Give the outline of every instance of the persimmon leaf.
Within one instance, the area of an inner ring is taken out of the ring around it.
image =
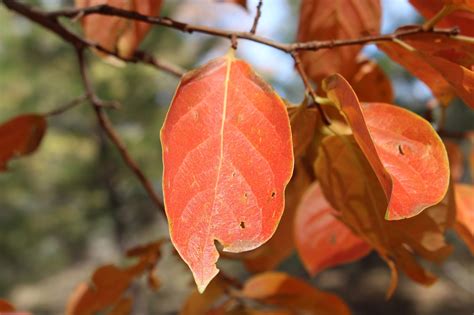
[[[423,81],[431,88],[435,96],[445,105],[449,103],[456,93],[469,106],[474,107],[474,45],[471,41],[463,40],[458,38],[426,33],[427,34],[417,34],[409,38],[403,40],[403,46],[392,42],[380,43],[378,46],[394,60]],[[401,30],[406,30],[414,27],[405,27]]]
[[[384,220],[384,214],[387,208],[388,202],[383,189],[373,169],[359,147],[353,136],[330,136],[323,140],[315,165],[315,169],[324,195],[333,208],[338,210],[340,220],[350,227],[352,231],[369,243],[390,266],[393,274],[391,288],[388,295],[395,289],[397,276],[395,267],[402,270],[413,280],[426,285],[432,284],[436,280],[435,276],[424,269],[417,261],[415,257],[419,256],[429,261],[439,262],[446,258],[451,252],[451,247],[446,244],[444,236],[446,229],[452,225],[455,215],[453,191],[451,188],[443,201],[426,209],[418,215],[404,220],[390,221]]]
[[[303,313],[323,315],[347,315],[351,313],[348,307],[338,296],[318,290],[301,280],[281,272],[265,272],[257,275],[247,280],[241,293],[243,297],[249,298],[265,304],[278,306],[298,314]]]
[[[380,28],[381,15],[380,0],[351,0],[345,1],[343,5],[338,1],[326,0],[304,0],[301,5],[300,16],[297,39],[302,42],[314,40],[328,40],[357,38],[361,36],[378,33]],[[321,50],[314,52],[308,51],[300,53],[302,62],[305,69],[311,79],[318,83],[325,77],[334,73],[340,73],[345,77],[352,77],[357,71],[358,67],[355,60],[362,47],[363,46],[346,46],[332,49]]]
[[[297,249],[304,265],[310,274],[314,275],[327,268],[354,261],[365,256],[371,251],[371,247],[362,239],[357,236],[343,223],[337,218],[337,212],[329,204],[322,193],[319,183],[315,182],[306,191],[298,207],[295,219],[295,240]]]
[[[393,101],[394,97],[392,85],[389,79],[383,70],[373,61],[364,59],[358,62],[358,70],[349,81],[355,92],[357,93],[359,100],[366,102],[386,102],[390,103]]]
[[[38,148],[45,133],[47,126],[46,120],[42,115],[32,114],[27,114],[18,116],[0,125],[0,171],[6,170],[7,163],[10,159],[31,154]]]
[[[388,55],[392,60],[406,68],[410,73],[425,83],[432,91],[434,96],[444,105],[448,105],[456,95],[456,93],[453,88],[445,78],[434,68],[424,60],[423,56],[417,52],[409,50],[396,43],[390,42],[376,44],[378,48]]]
[[[121,17],[100,15],[88,15],[80,19],[87,39],[97,43],[108,50],[116,52],[123,57],[131,57],[139,45],[150,29],[151,24],[139,21],[125,19]],[[124,0],[75,0],[76,7],[80,8],[104,4],[126,10],[134,11],[145,15],[154,16],[158,14],[163,0],[132,0],[128,1]],[[106,56],[109,59],[114,57]],[[103,56],[103,52],[98,54]]]
[[[83,283],[76,287],[75,291],[69,300],[67,314],[70,315],[83,315],[94,314],[99,311],[103,310],[110,306],[115,305],[120,299],[122,295],[128,287],[133,279],[133,276],[125,271],[113,265],[106,265],[97,269],[93,274],[91,284]]]
[[[473,254],[474,254],[474,186],[465,184],[455,184],[456,211],[456,221],[455,228],[458,235],[462,238]]]
[[[474,36],[474,30],[472,26],[474,22],[474,15],[466,10],[462,10],[461,5],[455,10],[456,8],[451,9],[448,15],[444,16],[436,25],[440,27],[452,27],[456,26],[460,28],[461,34],[469,36]],[[462,1],[458,3],[456,0],[452,1],[438,0],[409,0],[412,5],[419,11],[422,16],[429,20],[442,10],[442,9],[446,4],[463,4]],[[471,9],[473,6],[472,2],[469,4],[468,4],[466,0],[465,6],[466,5],[470,5]]]
[[[380,182],[389,201],[386,217],[389,221],[411,217],[416,215],[426,208],[440,202],[446,194],[449,184],[449,164],[446,151],[440,138],[428,122],[412,112],[393,105],[381,103],[365,103],[361,105],[349,84],[339,75],[334,75],[324,80],[324,87],[330,99],[340,107],[345,114],[352,129],[355,138],[374,170]]]
[[[127,311],[130,307],[131,299],[123,296],[125,292],[130,286],[136,277],[148,272],[149,281],[158,281],[154,279],[150,280],[151,275],[158,260],[161,256],[160,250],[164,241],[161,240],[144,245],[135,247],[127,251],[127,256],[139,258],[138,262],[125,268],[120,268],[114,265],[105,265],[98,268],[94,273],[90,283],[82,283],[77,286],[74,292],[70,297],[68,302],[66,315],[92,315],[112,307],[112,314],[128,314]]]
[[[252,250],[269,240],[275,231],[284,209],[284,190],[291,177],[293,166],[293,155],[290,125],[285,105],[275,92],[253,72],[249,65],[228,54],[184,76],[177,90],[161,132],[164,169],[163,181],[166,209],[172,243],[193,273],[196,284],[201,292],[218,272],[215,265],[219,255],[214,244],[215,239],[224,246],[224,251],[237,252]]]

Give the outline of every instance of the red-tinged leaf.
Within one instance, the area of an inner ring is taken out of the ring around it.
[[[414,76],[423,81],[432,91],[435,97],[444,105],[448,105],[456,95],[454,88],[450,84],[439,72],[424,60],[423,56],[418,52],[409,50],[394,42],[383,42],[376,45],[394,61],[404,67]]]
[[[436,24],[439,27],[452,27],[457,26],[460,28],[461,34],[469,36],[474,36],[474,30],[472,26],[474,22],[474,16],[471,12],[463,11],[456,10],[444,17],[440,22]],[[409,0],[412,5],[428,20],[435,16],[442,9],[445,4],[452,4],[456,1],[432,0]]]
[[[91,284],[82,283],[78,286],[68,302],[68,306],[67,315],[83,315],[94,314],[111,306],[116,304],[120,299],[122,295],[129,286],[133,279],[133,275],[112,265],[105,265],[96,270],[92,278]]]
[[[342,223],[336,218],[337,212],[329,204],[322,193],[319,183],[315,182],[306,191],[298,207],[295,219],[295,240],[297,249],[304,265],[310,274],[314,275],[327,268],[354,261],[366,256],[372,249],[366,242],[354,234],[346,225]]]
[[[382,69],[374,61],[368,60],[363,60],[358,63],[359,67],[356,73],[349,81],[351,85],[361,101],[368,102],[385,102],[389,103],[393,102],[394,96],[391,82]]]
[[[108,50],[116,52],[123,57],[131,57],[149,30],[152,24],[111,16],[100,15],[87,15],[81,19],[82,24],[86,38],[91,41],[96,42]],[[76,7],[79,8],[105,4],[125,10],[135,11],[144,15],[154,16],[158,14],[163,0],[75,0]]]
[[[457,209],[455,229],[458,234],[464,241],[468,246],[474,255],[474,186],[465,184],[455,184],[456,207]]]
[[[5,312],[15,312],[15,307],[7,301],[5,300],[0,299],[0,313]]]
[[[474,43],[460,38],[454,38],[433,34],[418,34],[403,40],[403,45],[399,45],[395,43],[383,43],[378,46],[397,62],[404,66],[411,72],[425,82],[433,91],[436,97],[440,99],[442,103],[447,104],[451,100],[454,91],[468,105],[474,108]],[[402,29],[408,29],[411,27],[406,27]]]
[[[43,116],[34,114],[27,114],[25,115],[18,116],[0,125],[0,171],[6,170],[7,163],[10,159],[31,154],[39,147],[47,127],[47,122]]]
[[[386,216],[387,220],[395,220],[415,216],[425,209],[440,202],[446,194],[449,184],[449,164],[447,154],[442,141],[429,123],[419,116],[409,111],[393,105],[381,103],[366,103],[361,106],[354,92],[346,80],[339,75],[334,75],[324,80],[324,86],[329,98],[341,108],[347,117],[355,138],[374,170],[380,182],[389,201]]]
[[[105,310],[111,306],[115,312],[110,314],[127,314],[126,312],[131,306],[131,300],[123,296],[135,278],[147,272],[149,284],[153,288],[157,288],[159,284],[154,274],[156,264],[161,256],[160,250],[164,241],[160,240],[144,245],[135,247],[127,251],[127,257],[136,257],[140,260],[134,264],[126,268],[119,268],[113,265],[105,265],[97,269],[94,273],[92,277],[91,283],[82,283],[76,287],[74,292],[69,299],[66,315],[91,315],[97,312]]]
[[[463,154],[459,145],[459,144],[453,141],[444,139],[443,141],[446,148],[449,160],[451,177],[455,181],[459,181],[463,175],[464,171],[464,159]]]
[[[429,64],[433,66],[453,87],[460,98],[468,105],[472,108],[474,108],[474,71],[457,64],[449,61],[443,58],[436,57],[429,55],[424,54],[424,56]]]
[[[371,166],[352,136],[331,136],[324,139],[321,145],[319,154],[315,164],[315,170],[324,195],[333,208],[339,211],[338,218],[348,226],[358,235],[370,244],[388,264],[392,271],[392,279],[388,295],[392,293],[396,286],[396,268],[402,270],[413,280],[426,285],[431,284],[437,279],[417,262],[416,255],[430,261],[439,263],[450,254],[452,249],[445,241],[444,234],[447,228],[451,227],[455,216],[454,197],[453,190],[450,189],[444,200],[438,204],[427,209],[418,215],[404,220],[392,221],[384,220],[384,214],[388,204],[384,191]]]
[[[297,41],[328,40],[357,38],[366,35],[378,33],[380,28],[381,10],[379,0],[349,0],[342,3],[338,1],[328,0],[304,0],[301,5],[298,33]],[[304,67],[310,78],[318,83],[326,76],[335,73],[340,73],[345,77],[352,77],[357,71],[358,67],[355,61],[358,54],[363,46],[346,46],[332,49],[322,50],[315,52],[301,52],[301,59]]]
[[[275,233],[270,240],[260,247],[245,254],[244,258],[244,262],[247,269],[253,272],[261,272],[275,269],[280,263],[292,253],[295,247],[293,237],[289,237],[294,234],[294,218],[297,207],[304,192],[314,179],[314,176],[309,168],[304,165],[302,161],[296,161],[293,176],[285,191],[285,210],[280,223]]]
[[[132,299],[128,297],[124,297],[116,304],[108,314],[109,315],[127,315],[131,313],[132,309],[132,303],[133,303]]]
[[[254,249],[268,241],[275,231],[284,209],[284,190],[291,177],[293,166],[293,157],[290,125],[285,105],[275,92],[253,72],[249,65],[229,55],[216,59],[199,69],[184,76],[177,90],[161,132],[164,169],[163,181],[166,209],[172,242],[182,258],[188,264],[201,293],[218,271],[215,265],[219,256],[214,244],[215,240],[219,241],[227,252],[240,252]]]
[[[335,295],[318,290],[301,280],[284,273],[278,272],[267,272],[255,276],[249,279],[245,284],[241,293],[243,297],[252,299],[265,304],[277,306],[297,314],[340,315],[350,314],[350,310],[347,306],[340,298]]]

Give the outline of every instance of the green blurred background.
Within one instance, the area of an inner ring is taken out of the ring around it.
[[[105,263],[121,263],[123,249],[167,235],[166,222],[131,172],[124,165],[113,146],[101,134],[92,108],[86,103],[58,116],[48,119],[49,129],[39,151],[32,156],[10,162],[9,172],[0,174],[0,297],[8,298],[21,309],[32,311],[36,314],[62,314],[69,295],[78,283],[87,279],[96,267]],[[9,11],[0,4],[0,122],[25,112],[47,112],[83,94],[74,50],[54,35]],[[443,278],[434,286],[428,289],[415,285],[403,278],[394,298],[386,303],[384,297],[390,272],[375,254],[357,263],[327,271],[311,280],[316,286],[341,294],[356,314],[470,314],[474,309],[474,275],[472,257],[454,235],[450,233],[449,240],[456,245],[455,253],[444,266],[434,269]],[[89,52],[91,75],[98,94],[104,99],[117,100],[122,104],[121,110],[109,111],[111,118],[130,151],[159,192],[161,188],[161,157],[159,133],[167,108],[178,82],[178,78],[143,65],[110,66]],[[161,27],[154,27],[141,47],[188,70],[228,50],[228,41],[197,34],[189,35]],[[136,299],[134,314],[174,314],[193,287],[189,270],[167,249],[158,271],[164,285],[159,292],[150,292],[141,284],[134,285],[132,292]],[[235,5],[215,4],[212,0],[188,1],[166,0],[161,14],[183,21],[246,30],[251,26],[256,1],[249,1],[250,14]],[[301,101],[304,90],[289,57],[269,48],[241,41],[237,53],[250,62],[285,97],[294,102]],[[430,94],[425,86],[372,47],[367,47],[366,53],[376,58],[394,81],[397,103],[424,115]],[[299,1],[283,0],[266,0],[258,33],[282,41],[293,41],[296,32]],[[384,31],[391,31],[398,25],[416,22],[420,19],[404,0],[385,0],[384,5]],[[447,130],[464,131],[473,129],[474,114],[463,104],[457,100],[448,110]],[[279,268],[309,279],[294,254]],[[47,9],[55,9],[73,5],[72,1],[44,0],[26,2]],[[242,277],[247,275],[238,264],[231,262],[223,265]],[[470,150],[469,143],[461,142],[465,154]],[[80,32],[77,24],[64,21],[73,29]],[[467,171],[462,180],[471,181]]]

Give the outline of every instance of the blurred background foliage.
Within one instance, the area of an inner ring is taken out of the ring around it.
[[[62,314],[68,296],[79,282],[86,280],[99,264],[124,262],[121,253],[128,247],[167,235],[166,223],[129,170],[125,167],[116,151],[101,134],[91,107],[85,104],[62,115],[48,119],[49,129],[40,149],[35,155],[11,162],[8,172],[0,173],[0,296],[10,298],[21,309],[27,309],[37,314]],[[55,36],[0,6],[0,121],[25,112],[47,112],[83,94],[74,50]],[[471,255],[455,237],[451,235],[450,240],[456,245],[455,255],[443,266],[436,269],[443,279],[429,290],[403,280],[394,298],[388,302],[383,299],[390,273],[374,254],[357,263],[327,271],[311,280],[319,287],[337,292],[348,302],[355,314],[467,314],[474,310],[474,274]],[[179,79],[143,65],[129,65],[119,68],[106,64],[89,52],[92,76],[98,94],[105,99],[117,100],[123,105],[119,111],[110,111],[110,116],[131,152],[159,191],[161,186],[161,155],[158,132]],[[195,67],[228,50],[228,41],[197,34],[190,35],[155,26],[142,45],[144,49],[187,69]],[[139,285],[135,288],[136,314],[174,314],[192,288],[190,273],[173,255],[167,254],[159,266],[163,287],[156,293],[150,292]],[[210,0],[166,0],[161,14],[183,21],[246,30],[251,26],[256,1],[249,1],[250,13],[230,4],[217,4]],[[281,95],[293,102],[301,102],[304,90],[289,56],[258,44],[240,41],[238,55],[253,64]],[[426,116],[430,92],[422,83],[391,62],[372,45],[364,50],[369,55],[376,58],[395,83],[396,103]],[[265,2],[258,33],[282,41],[292,41],[295,36],[300,1],[274,0]],[[383,32],[388,32],[403,24],[419,22],[420,18],[404,0],[385,0]],[[463,103],[456,101],[448,108],[446,130],[465,131],[473,128],[474,115]],[[279,268],[309,279],[294,254]],[[73,5],[72,1],[38,0],[26,2],[48,9],[54,9]],[[244,276],[246,272],[234,263],[227,263],[235,270]],[[73,29],[80,32],[77,24],[65,21]],[[467,153],[470,144],[462,142],[463,150]],[[464,181],[472,180],[466,171]]]

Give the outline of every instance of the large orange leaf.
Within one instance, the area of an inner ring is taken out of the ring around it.
[[[384,220],[384,216],[388,203],[384,191],[367,159],[352,136],[331,136],[323,140],[318,157],[315,163],[315,169],[324,195],[334,209],[340,212],[339,218],[346,224],[358,235],[370,244],[390,266],[392,271],[392,282],[389,292],[389,296],[396,287],[397,269],[401,269],[413,280],[426,285],[431,284],[437,279],[422,267],[416,259],[417,255],[429,261],[440,262],[451,253],[451,247],[445,243],[444,233],[453,223],[455,214],[453,190],[451,189],[443,201],[438,204],[427,209],[417,216],[403,220],[393,221]]]
[[[470,36],[474,36],[474,29],[472,26],[474,22],[474,15],[470,12],[456,10],[444,17],[436,26],[443,27],[449,27],[458,26],[462,34]],[[434,0],[409,0],[412,5],[427,19],[431,19],[433,17],[442,9],[445,4],[452,4],[456,1]],[[470,3],[471,7],[473,7],[472,2]]]
[[[284,273],[278,272],[267,272],[255,276],[251,278],[246,282],[242,291],[243,296],[260,302],[266,304],[278,306],[291,311],[296,314],[340,315],[349,315],[350,311],[346,304],[336,295],[321,291],[313,287],[301,280]]]
[[[329,204],[322,193],[319,183],[315,182],[306,191],[299,205],[295,219],[295,240],[298,252],[301,258],[303,263],[310,274],[314,275],[327,268],[354,261],[366,256],[371,251],[371,247],[362,239],[357,236],[343,223],[338,220],[336,211]]]
[[[43,116],[34,114],[28,114],[24,115],[18,116],[0,125],[0,171],[6,170],[7,162],[11,159],[20,156],[24,156],[33,153],[39,146],[46,130],[47,126],[47,122]]]
[[[253,72],[250,66],[228,54],[184,76],[177,90],[161,132],[164,168],[163,181],[166,209],[172,242],[182,258],[189,265],[201,293],[218,271],[215,265],[219,255],[214,244],[215,239],[224,246],[224,251],[239,252],[255,249],[269,239],[274,233],[282,214],[284,206],[284,190],[291,177],[293,166],[293,157],[290,125],[285,105],[275,92]]]
[[[474,255],[474,186],[465,184],[456,184],[455,187],[456,205],[457,209],[455,229],[458,234],[464,241],[468,246]]]
[[[357,38],[361,36],[378,33],[380,28],[381,9],[379,0],[349,0],[345,1],[323,0],[303,0],[301,5],[300,16],[297,39],[300,41],[346,39]],[[356,72],[358,67],[355,61],[358,54],[363,46],[346,46],[332,49],[322,50],[315,52],[301,52],[301,56],[302,62],[310,78],[318,83],[326,76],[337,72],[342,74],[345,77],[352,77]]]
[[[116,52],[121,56],[126,57],[131,57],[149,30],[151,25],[140,21],[128,20],[114,16],[96,15],[89,15],[82,18],[82,24],[86,39],[96,42],[108,50]],[[146,15],[154,16],[158,14],[163,0],[75,0],[77,8],[105,4],[122,9],[134,11]]]
[[[449,184],[449,164],[446,151],[440,138],[428,122],[412,112],[393,105],[381,103],[366,103],[362,106],[358,101],[357,97],[347,81],[339,75],[334,75],[324,80],[324,87],[330,99],[340,107],[347,117],[355,138],[374,170],[389,200],[386,216],[387,220],[393,220],[411,217],[416,215],[426,208],[440,202],[446,194]]]

